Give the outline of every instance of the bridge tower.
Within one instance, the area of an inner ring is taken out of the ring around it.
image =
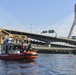
[[[71,29],[69,33],[68,38],[70,38],[73,32],[73,30],[76,24],[76,5],[75,3],[74,10],[74,21],[72,25]]]

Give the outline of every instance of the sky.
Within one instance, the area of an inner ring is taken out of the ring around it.
[[[53,25],[62,20],[73,13],[74,13],[74,5],[76,2],[76,0],[0,0],[0,5],[1,9],[0,7],[0,12],[4,12],[1,14],[1,18],[3,14],[4,18],[3,20],[1,19],[0,19],[3,24],[4,24],[3,21],[7,21],[8,22],[7,25],[9,24],[12,28],[12,24],[14,28],[15,26],[16,28],[17,29],[21,30],[20,28],[22,25],[23,30],[30,32],[34,32],[39,33],[44,30],[49,29],[53,29],[55,26],[55,28],[60,26],[58,25]],[[6,27],[8,26],[4,26],[1,24],[0,26]],[[57,30],[60,30],[60,33],[62,29],[63,32],[62,28]],[[65,25],[61,26],[59,27],[63,27],[63,26],[66,27]],[[19,24],[21,25],[15,25],[16,24],[20,23]],[[11,19],[12,22],[8,21]],[[15,22],[14,26],[12,23]],[[60,36],[63,36],[60,34],[59,32]],[[69,27],[71,26],[66,26]],[[6,15],[6,19],[5,17]]]

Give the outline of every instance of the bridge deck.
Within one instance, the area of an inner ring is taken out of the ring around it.
[[[51,54],[55,53],[56,55],[56,53],[61,54],[76,54],[76,48],[62,48],[50,47],[51,48],[47,47],[33,47],[33,49],[32,47],[33,51],[37,51],[39,53],[53,53]]]
[[[57,42],[65,42],[71,44],[76,45],[76,40],[74,39],[65,38],[61,38],[49,36],[38,34],[30,33],[18,31],[10,30],[5,29],[5,31],[6,31],[12,34],[25,35],[30,38],[31,38],[44,41],[47,42],[48,41],[52,42],[50,41]]]

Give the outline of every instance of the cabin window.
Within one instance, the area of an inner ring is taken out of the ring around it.
[[[3,47],[3,51],[5,51],[5,47]]]
[[[9,50],[12,50],[12,46],[9,46]]]
[[[13,50],[20,50],[20,46],[16,45],[14,45],[13,48]]]

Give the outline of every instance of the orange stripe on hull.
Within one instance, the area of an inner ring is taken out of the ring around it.
[[[32,59],[36,59],[38,57],[36,52],[23,52],[25,53],[15,54],[0,54],[0,59],[3,60],[21,60],[30,59],[28,60]]]

